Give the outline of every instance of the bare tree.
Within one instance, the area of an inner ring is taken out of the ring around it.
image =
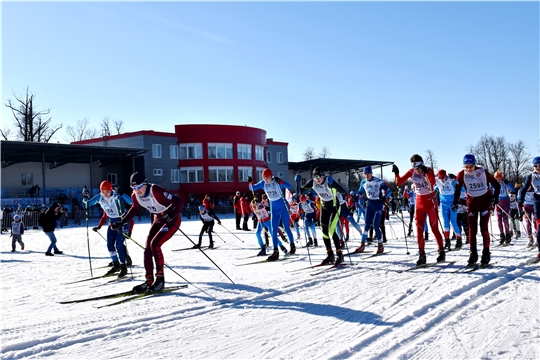
[[[35,95],[29,93],[29,89],[27,87],[25,96],[18,96],[14,93],[15,103],[10,98],[5,106],[11,109],[14,119],[14,123],[19,133],[14,136],[19,140],[30,142],[39,142],[48,143],[52,137],[58,130],[62,128],[62,124],[54,128],[50,123],[52,118],[44,119],[43,116],[50,114],[50,109],[38,111],[34,108],[34,101]],[[2,137],[7,140],[10,136],[11,132],[0,130]]]
[[[467,148],[469,152],[475,155],[478,164],[483,165],[489,172],[493,173],[498,170],[502,171],[510,182],[520,182],[525,178],[525,173],[529,170],[527,167],[527,162],[530,161],[530,155],[526,150],[525,144],[520,140],[515,143],[507,143],[504,137],[495,137],[484,134],[475,146],[471,145]]]
[[[95,128],[89,128],[90,122],[89,118],[84,118],[82,119],[78,119],[75,127],[67,126],[66,131],[69,137],[67,141],[72,142],[78,141],[95,138],[99,135]]]
[[[123,124],[123,120],[118,119],[114,119],[114,120],[107,116],[106,116],[102,118],[101,127],[101,135],[102,137],[106,137],[117,134],[119,134],[122,132],[124,123]],[[113,130],[116,132],[113,134]]]
[[[507,173],[506,178],[513,183],[521,183],[524,179],[524,174],[529,170],[528,165],[530,162],[531,157],[529,152],[526,151],[526,146],[522,140],[518,140],[516,143],[512,143],[508,145],[508,149],[509,167]]]
[[[331,154],[331,152],[329,148],[325,146],[324,145],[319,155],[320,158],[328,158]]]
[[[429,149],[428,149],[424,152],[426,152],[426,157],[424,162],[430,167],[435,170],[437,165],[437,161],[435,160],[435,156],[433,151]]]
[[[309,147],[305,149],[303,155],[302,154],[304,161],[315,159],[314,147]]]

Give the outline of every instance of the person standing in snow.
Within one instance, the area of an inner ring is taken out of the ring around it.
[[[450,229],[450,223],[456,235],[456,249],[462,248],[461,230],[457,222],[457,211],[452,210],[452,206],[454,198],[456,183],[457,182],[449,177],[444,169],[440,169],[437,174],[436,183],[436,190],[440,193],[441,214],[443,221],[443,225],[445,241],[445,248],[449,251],[451,250]]]
[[[462,187],[465,187],[467,194],[466,202],[469,226],[469,230],[470,256],[467,265],[472,266],[478,261],[478,257],[476,236],[478,229],[478,215],[480,218],[479,222],[480,228],[480,232],[483,239],[483,249],[481,261],[481,265],[487,265],[490,261],[490,236],[488,226],[491,211],[493,206],[497,205],[500,191],[500,186],[497,180],[485,169],[476,165],[476,160],[474,154],[466,154],[463,159],[463,169],[457,175],[457,184],[452,209],[457,211]],[[489,189],[489,184],[493,185],[494,193]]]
[[[251,211],[250,206],[250,202],[249,202],[247,193],[244,193],[241,199],[240,200],[240,205],[243,218],[243,223],[242,230],[247,231],[251,231],[248,227],[248,221],[250,217]]]
[[[47,256],[54,256],[54,254],[62,254],[64,253],[56,247],[57,240],[54,233],[56,226],[57,221],[59,220],[62,215],[63,209],[58,202],[53,202],[46,211],[42,212],[38,220],[38,223],[42,228],[45,234],[50,240],[50,244],[45,254]],[[54,253],[50,252],[54,249]]]
[[[365,227],[362,236],[361,245],[353,252],[357,253],[361,253],[365,251],[365,245],[367,241],[368,233],[371,226],[375,230],[375,234],[378,241],[378,246],[377,253],[379,254],[384,252],[384,248],[382,234],[380,227],[384,204],[383,199],[391,196],[392,192],[383,180],[373,176],[371,166],[366,166],[363,170],[365,177],[361,182],[359,187],[358,194],[366,198],[365,223]],[[385,195],[383,197],[383,191],[385,191]]]
[[[525,197],[530,188],[532,191],[533,200],[533,204],[535,219],[534,227],[536,231],[536,242],[539,252],[537,256],[540,258],[540,156],[536,156],[532,161],[533,169],[532,173],[527,176],[525,180],[524,184],[520,190],[519,205],[522,209],[525,199]],[[529,241],[532,242],[532,236]],[[532,217],[530,220],[533,221]]]
[[[110,225],[121,220],[122,213],[125,213],[126,204],[131,205],[132,203],[131,198],[124,194],[121,196],[114,191],[112,185],[109,181],[105,180],[100,183],[100,193],[89,200],[83,198],[83,203],[86,208],[99,204],[103,210],[103,214],[97,226],[91,229],[97,233],[109,218],[109,224],[107,231],[107,248],[113,264],[112,268],[105,274],[109,276],[118,273],[119,278],[126,276],[128,263],[124,237],[123,233],[127,233],[129,229],[129,224],[127,223],[122,227],[121,231],[114,231]]]
[[[252,184],[253,180],[251,176],[248,177],[249,188],[251,191],[264,190],[270,202],[270,227],[273,244],[273,254],[268,257],[268,260],[274,261],[279,259],[279,243],[277,235],[280,221],[288,225],[290,222],[290,216],[285,199],[283,196],[283,189],[291,189],[291,185],[288,183],[278,178],[273,176],[272,172],[269,168],[265,168],[262,172],[263,179],[256,184]],[[290,255],[295,254],[296,250],[296,247],[294,243],[294,238],[289,226],[285,226],[285,230],[290,241]],[[282,246],[282,250],[287,256],[287,250]]]
[[[16,243],[18,242],[21,246],[21,250],[24,250],[24,243],[22,240],[22,236],[24,233],[25,227],[19,215],[15,215],[13,218],[13,222],[11,227],[12,247],[12,252],[16,252]]]
[[[323,234],[323,239],[327,252],[327,256],[322,262],[322,264],[328,264],[335,263],[336,265],[341,264],[344,260],[339,236],[336,231],[337,226],[339,226],[339,219],[340,205],[336,194],[339,193],[343,196],[346,192],[330,175],[326,176],[321,168],[318,166],[313,169],[313,178],[300,188],[304,191],[314,190],[319,196],[321,205],[320,218],[320,223]],[[336,251],[336,257],[334,254],[331,243],[330,238],[333,240]]]
[[[242,210],[240,202],[242,198],[240,191],[236,191],[236,193],[234,197],[233,198],[233,205],[235,217],[236,226],[236,230],[243,230],[240,226],[240,224],[242,216]]]
[[[308,240],[307,246],[318,246],[318,242],[316,232],[316,224],[315,226],[316,218],[316,207],[314,202],[305,195],[300,195],[300,205],[302,210],[304,214],[304,230]]]
[[[144,264],[146,275],[146,281],[142,284],[138,285],[133,288],[134,292],[141,293],[161,290],[165,287],[164,272],[164,264],[165,262],[162,250],[163,244],[172,237],[175,232],[179,229],[181,221],[180,214],[183,204],[179,197],[169,192],[161,186],[156,184],[148,183],[146,178],[142,173],[136,172],[130,176],[130,186],[133,190],[131,198],[133,204],[126,214],[122,218],[122,220],[112,224],[113,229],[119,230],[132,219],[136,216],[142,207],[146,208],[153,215],[153,219],[150,228],[145,244],[144,257]],[[154,261],[156,273],[154,279]]]
[[[396,185],[400,186],[410,178],[415,186],[416,203],[415,210],[415,216],[419,254],[417,265],[421,265],[426,264],[426,260],[424,231],[424,226],[426,222],[426,215],[429,219],[429,223],[438,245],[439,256],[437,258],[437,262],[441,262],[445,261],[445,252],[443,239],[438,227],[439,218],[438,217],[438,207],[433,188],[435,184],[435,177],[433,169],[426,167],[421,156],[415,153],[410,159],[412,167],[402,176],[399,175],[399,168],[394,164],[391,171],[394,172]]]

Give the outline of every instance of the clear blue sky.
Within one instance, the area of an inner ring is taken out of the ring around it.
[[[424,156],[427,149],[433,150],[439,167],[451,172],[459,171],[467,146],[477,143],[482,135],[505,136],[508,142],[525,141],[532,156],[539,156],[539,2],[343,2],[339,3],[321,2],[202,2],[126,3],[88,2],[18,3],[2,2],[2,102],[24,93],[27,86],[36,97],[39,110],[51,108],[52,124],[75,125],[77,119],[88,117],[96,127],[104,116],[124,120],[125,131],[152,130],[174,132],[174,124],[201,123],[245,125],[267,129],[267,137],[289,143],[289,161],[301,161],[305,148],[314,147],[318,154],[324,145],[332,151],[330,157],[339,158],[395,161],[403,170],[410,168],[409,159],[414,152]],[[12,126],[12,114],[2,106],[3,127]],[[66,142],[67,136],[62,129],[55,140]]]

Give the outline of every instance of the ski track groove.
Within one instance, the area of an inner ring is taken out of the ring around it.
[[[410,354],[400,354],[399,351],[406,347],[408,348],[426,342],[422,332],[428,328],[443,327],[449,318],[470,310],[481,306],[483,297],[492,292],[496,292],[501,287],[527,274],[537,270],[523,267],[524,263],[520,267],[512,266],[507,270],[501,269],[494,273],[486,273],[477,280],[456,290],[432,300],[427,304],[413,311],[412,315],[405,315],[395,323],[393,327],[413,326],[417,326],[416,319],[431,312],[430,319],[426,319],[422,326],[410,331],[411,337],[398,342],[394,341],[394,345],[381,352],[377,344],[380,342],[393,343],[384,338],[392,334],[392,327],[387,327],[382,330],[380,328],[374,327],[368,330],[372,335],[359,342],[349,345],[347,350],[337,352],[329,356],[328,359],[337,359],[356,358],[361,354],[363,358],[377,359],[382,358],[411,358]],[[471,293],[466,299],[451,305],[454,299],[458,299],[466,293]],[[414,357],[424,358],[434,358],[428,354],[414,353]],[[402,296],[402,300],[407,298],[415,292]],[[451,304],[445,306],[446,302]],[[437,309],[430,312],[432,308]],[[470,273],[464,276],[471,276]]]

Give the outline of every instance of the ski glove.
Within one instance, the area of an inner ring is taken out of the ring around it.
[[[122,221],[118,221],[111,224],[111,229],[115,230],[116,231],[120,231],[120,230],[124,224]]]
[[[494,206],[498,204],[499,200],[498,197],[494,197],[493,199],[492,197],[492,203]]]
[[[98,232],[99,231],[101,227],[97,226],[95,227],[94,227],[91,229],[95,232]]]
[[[392,172],[397,175],[398,173],[399,175],[399,169],[394,163],[392,167]]]
[[[457,203],[453,203],[451,207],[452,211],[454,211],[454,212],[458,210],[458,205]]]
[[[250,176],[247,177],[247,182],[251,183],[252,181],[253,183],[253,178]]]

